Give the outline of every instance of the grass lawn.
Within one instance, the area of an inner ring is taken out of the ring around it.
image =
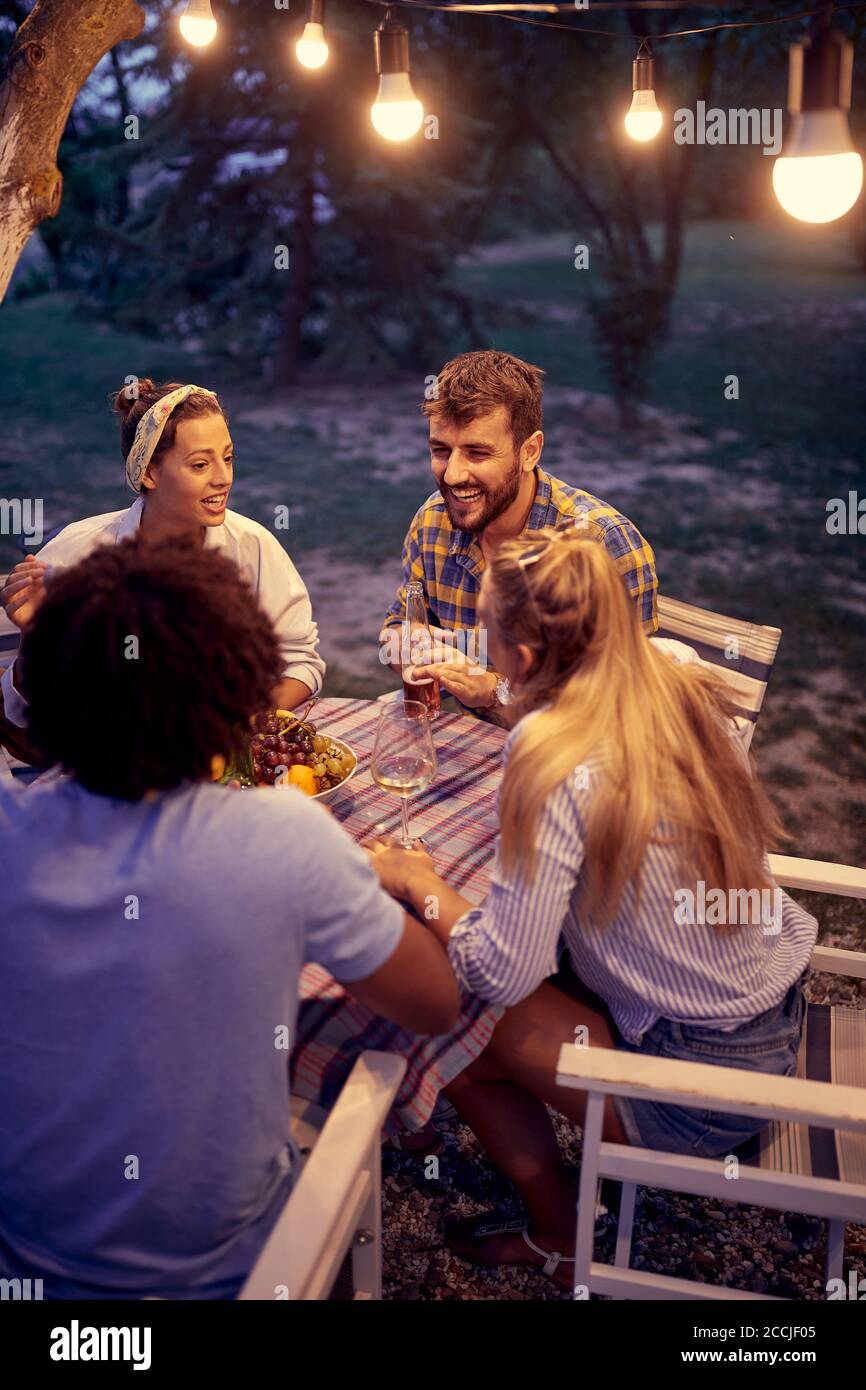
[[[826,502],[853,489],[866,496],[866,391],[866,276],[858,271],[838,229],[803,228],[780,219],[764,227],[714,223],[690,229],[673,333],[658,349],[648,409],[637,437],[622,436],[603,378],[584,307],[589,273],[574,270],[572,248],[581,235],[568,232],[491,250],[456,273],[462,287],[477,296],[486,345],[512,350],[547,369],[545,463],[551,472],[620,506],[652,541],[663,591],[687,601],[784,629],[781,648],[754,743],[759,767],[793,837],[792,853],[866,864],[866,537],[827,535]],[[432,488],[419,405],[426,373],[329,378],[313,370],[294,390],[277,393],[240,370],[102,326],[57,295],[5,306],[0,325],[0,496],[44,497],[46,528],[128,504],[114,424],[105,399],[134,371],[161,379],[195,380],[220,391],[228,406],[238,459],[232,506],[268,524],[284,503],[292,509],[287,543],[310,589],[328,664],[327,693],[371,696],[395,683],[378,662],[378,626],[398,580],[401,543],[411,514]],[[453,1206],[467,1212],[514,1199],[463,1126],[446,1126],[441,1183],[426,1182],[419,1158],[385,1154],[386,1296],[408,1299],[535,1299],[567,1296],[525,1271],[470,1269],[442,1250],[442,1216]],[[677,1274],[697,1249],[736,1287],[792,1295],[789,1285],[769,1286],[760,1269],[779,1264],[779,1239],[800,1249],[781,1263],[794,1280],[794,1297],[821,1297],[822,1239],[774,1213],[730,1210],[721,1224],[706,1201],[643,1193],[634,1249],[641,1262]],[[862,903],[797,894],[818,917],[825,944],[866,948]],[[863,1234],[848,1228],[848,1261],[859,1272],[866,1256]],[[863,1005],[863,981],[835,985],[834,1000]],[[560,1142],[569,1163],[578,1163],[575,1130],[561,1125]],[[19,558],[14,538],[0,536],[0,571]],[[724,378],[739,377],[739,400],[724,399]],[[811,996],[820,999],[828,979],[811,975]]]
[[[654,544],[663,590],[689,601],[782,627],[785,634],[755,746],[801,850],[836,858],[865,854],[866,719],[861,693],[866,683],[866,573],[863,537],[826,534],[826,501],[857,488],[866,496],[866,397],[861,380],[866,351],[866,282],[838,229],[805,228],[780,220],[766,225],[707,223],[690,229],[672,335],[658,350],[645,425],[635,438],[621,435],[606,389],[584,305],[591,272],[574,270],[572,248],[580,237],[567,232],[489,251],[456,271],[461,287],[477,296],[486,342],[519,353],[547,369],[545,464],[555,473],[621,506]],[[281,504],[292,508],[287,544],[310,586],[329,664],[330,693],[375,694],[393,683],[378,661],[377,626],[398,579],[400,545],[412,512],[432,488],[419,409],[424,374],[333,378],[314,371],[292,391],[276,392],[232,364],[203,362],[182,349],[115,331],[56,294],[5,306],[0,341],[0,496],[43,496],[46,528],[128,504],[115,428],[106,399],[131,373],[199,381],[220,390],[228,405],[239,458],[232,505],[268,524]],[[0,535],[0,570],[19,558],[15,538]],[[725,400],[724,381],[732,373],[739,378],[739,400]]]
[[[862,384],[863,344],[866,333],[866,277],[855,261],[844,233],[832,228],[810,228],[781,217],[768,226],[717,222],[697,224],[688,232],[673,334],[657,356],[649,399],[659,406],[697,416],[704,425],[743,430],[752,445],[810,447],[823,454],[850,456],[866,436],[866,408]],[[572,248],[579,236],[544,237],[534,259],[463,266],[461,286],[494,305],[514,301],[548,311],[570,306],[579,313],[592,286],[592,270],[574,270]],[[545,366],[550,382],[607,392],[588,319],[575,328],[554,320],[542,323],[531,312],[527,322],[498,330],[495,344]],[[731,372],[740,376],[740,400],[725,401],[722,381]]]
[[[658,353],[649,394],[650,405],[691,419],[693,455],[685,441],[636,480],[632,463],[646,454],[653,427],[631,441],[593,434],[599,456],[608,457],[606,497],[617,497],[616,457],[618,444],[624,508],[653,542],[663,590],[686,600],[783,628],[783,640],[755,744],[800,849],[806,840],[813,853],[839,859],[839,823],[844,820],[848,853],[865,854],[864,791],[866,784],[866,542],[861,535],[828,536],[826,502],[856,489],[866,498],[866,396],[862,376],[866,352],[866,283],[840,230],[809,228],[782,220],[763,227],[709,222],[690,229],[671,339]],[[573,269],[572,248],[579,236],[541,238],[524,260],[517,249],[462,268],[463,285],[487,305],[495,326],[497,305],[511,305],[490,336],[495,344],[545,366],[550,384],[567,390],[605,390],[585,303],[590,273]],[[580,404],[562,407],[576,438],[582,427]],[[725,400],[724,382],[731,373],[739,378],[739,400]],[[572,481],[566,447],[553,469]],[[558,419],[556,405],[546,413],[548,427]]]

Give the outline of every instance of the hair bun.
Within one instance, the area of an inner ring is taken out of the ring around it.
[[[130,375],[121,390],[114,394],[112,399],[115,410],[122,415],[126,415],[142,400],[153,394],[156,390],[155,383],[149,378],[141,378]]]

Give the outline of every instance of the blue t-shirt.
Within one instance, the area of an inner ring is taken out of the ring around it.
[[[343,983],[364,978],[382,966],[400,943],[404,913],[381,889],[367,858],[333,819],[296,789],[234,791],[212,784],[189,785],[138,804],[97,796],[66,778],[28,789],[0,788],[0,1272],[7,1277],[43,1277],[45,1297],[233,1297],[244,1281],[288,1195],[293,1177],[286,1061],[296,1022],[299,972],[306,961],[319,963]]]

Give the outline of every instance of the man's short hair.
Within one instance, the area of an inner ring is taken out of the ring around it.
[[[436,396],[422,404],[422,413],[429,418],[441,417],[462,426],[502,405],[508,410],[514,446],[517,450],[535,432],[542,427],[543,370],[507,353],[493,350],[484,350],[464,353],[450,360],[438,374]]]
[[[34,744],[49,763],[58,763],[93,793],[138,801],[148,790],[162,790],[209,777],[214,754],[230,757],[244,746],[251,716],[269,707],[270,692],[281,676],[283,664],[274,630],[232,561],[219,553],[173,537],[149,542],[140,536],[116,545],[102,545],[76,566],[59,572],[47,583],[46,594],[21,642],[22,692],[29,701],[28,726]]]

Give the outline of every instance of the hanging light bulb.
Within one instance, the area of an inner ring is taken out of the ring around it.
[[[203,47],[212,42],[217,32],[217,25],[213,15],[210,0],[189,0],[186,9],[179,19],[179,27],[182,35],[192,46]]]
[[[376,100],[371,109],[372,123],[379,134],[392,141],[402,141],[411,138],[420,129],[424,116],[423,106],[415,95],[409,76],[409,34],[404,26],[391,18],[391,12],[387,9],[385,18],[374,33],[374,45],[379,85]]]
[[[852,145],[847,114],[850,107],[853,54],[852,42],[831,27],[829,9],[820,14],[812,35],[790,47],[788,109],[794,119],[784,154],[774,162],[773,185],[777,200],[792,217],[811,223],[825,223],[836,220],[854,206],[863,184],[863,161]]]
[[[657,105],[653,83],[653,61],[646,40],[642,40],[636,57],[633,63],[633,96],[630,108],[624,119],[625,128],[629,136],[636,141],[645,142],[655,138],[661,129],[663,121],[663,116]]]
[[[306,23],[303,32],[296,45],[296,55],[300,63],[308,69],[316,69],[322,67],[328,59],[329,48],[325,38],[323,22],[324,18],[324,0],[309,0]]]

